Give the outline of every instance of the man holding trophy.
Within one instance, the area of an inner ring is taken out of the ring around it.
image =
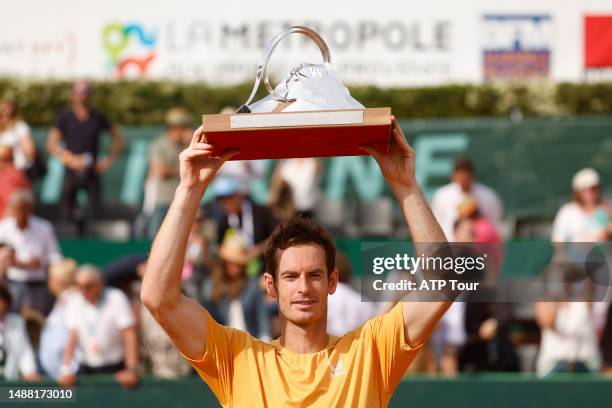
[[[201,127],[194,134],[191,144],[180,156],[181,181],[167,216],[153,244],[141,293],[142,300],[168,334],[178,349],[207,383],[223,406],[279,407],[294,406],[332,406],[367,407],[386,406],[405,371],[452,301],[428,302],[399,302],[390,312],[367,321],[362,327],[339,338],[326,334],[327,297],[335,292],[338,277],[334,264],[335,248],[328,233],[313,222],[298,218],[277,227],[269,240],[265,255],[266,270],[265,277],[267,294],[279,301],[281,334],[279,339],[271,343],[261,341],[244,332],[222,326],[213,320],[207,311],[195,301],[181,294],[181,273],[188,235],[202,197],[221,165],[239,152],[231,149],[218,157],[214,156]],[[416,182],[414,168],[415,152],[408,144],[397,121],[393,118],[391,142],[387,153],[368,146],[362,146],[375,159],[401,206],[415,243],[445,243],[445,237]]]
[[[335,247],[330,233],[310,219],[295,218],[275,228],[266,244],[264,281],[267,294],[278,302],[280,318],[280,337],[270,343],[259,340],[245,332],[219,325],[199,303],[181,294],[181,273],[189,233],[202,197],[223,163],[232,158],[246,159],[370,154],[375,159],[401,207],[415,243],[445,244],[446,240],[415,179],[415,152],[408,144],[400,126],[387,108],[364,109],[337,80],[330,64],[329,50],[320,36],[308,28],[295,26],[276,36],[264,54],[252,95],[235,115],[204,115],[204,125],[194,133],[190,146],[180,154],[180,182],[169,210],[153,244],[141,292],[142,301],[165,330],[177,348],[196,370],[224,407],[386,407],[406,370],[454,299],[454,294],[435,292],[444,296],[427,298],[429,302],[400,302],[387,313],[369,320],[361,327],[340,337],[331,336],[326,332],[328,296],[335,292],[339,273],[335,266]],[[312,39],[321,49],[325,64],[301,64],[275,89],[270,88],[266,68],[270,55],[282,37],[292,33],[302,34]],[[271,95],[249,106],[261,78]]]

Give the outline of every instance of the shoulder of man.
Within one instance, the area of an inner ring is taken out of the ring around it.
[[[445,195],[452,194],[457,187],[455,183],[448,183],[438,188],[435,192],[433,196],[433,200],[440,199],[444,197]]]
[[[129,300],[127,296],[124,292],[119,289],[112,287],[108,286],[104,287],[105,295],[111,303],[112,302],[129,302]]]
[[[53,126],[59,128],[60,128],[64,125],[66,121],[71,120],[71,117],[75,116],[74,115],[73,110],[71,108],[67,108],[59,112],[55,118]]]

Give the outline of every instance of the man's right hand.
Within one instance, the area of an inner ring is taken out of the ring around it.
[[[180,162],[180,177],[182,185],[189,188],[200,188],[204,189],[210,182],[223,163],[240,152],[238,149],[226,151],[219,157],[212,156],[213,146],[206,142],[206,137],[203,131],[203,127],[199,127],[193,134],[192,140],[188,148],[183,151],[179,156]]]
[[[63,164],[70,169],[76,172],[82,172],[85,168],[85,160],[83,155],[74,154],[66,150],[63,150],[60,156],[60,159]]]
[[[75,384],[76,384],[77,379],[76,375],[72,374],[65,374],[60,376],[58,380],[58,384],[64,387],[71,387]]]

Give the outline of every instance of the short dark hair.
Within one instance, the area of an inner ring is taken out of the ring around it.
[[[461,157],[454,162],[453,172],[460,171],[465,171],[472,174],[475,174],[475,170],[474,166],[472,162],[469,158]]]
[[[314,244],[319,246],[323,249],[325,253],[327,272],[329,275],[335,266],[336,250],[332,237],[328,231],[313,220],[299,216],[296,216],[290,220],[277,226],[273,231],[267,242],[264,254],[264,258],[266,270],[275,280],[278,268],[277,250],[284,250],[291,247],[308,244]]]

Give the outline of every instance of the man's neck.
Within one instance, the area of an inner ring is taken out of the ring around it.
[[[307,354],[316,353],[325,349],[329,341],[329,337],[326,331],[327,321],[326,316],[317,322],[306,326],[299,326],[292,323],[281,315],[281,335],[279,339],[280,345],[292,352],[300,354]]]
[[[89,116],[90,111],[88,106],[84,105],[86,104],[75,103],[72,108],[75,114],[80,120],[87,119]]]

